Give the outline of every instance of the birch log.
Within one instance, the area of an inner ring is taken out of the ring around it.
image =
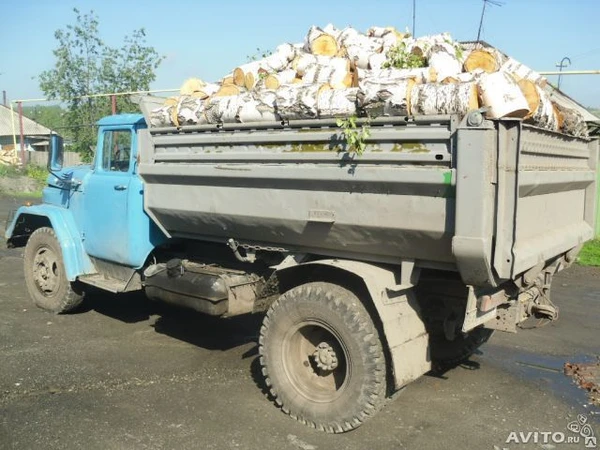
[[[540,105],[541,100],[539,92],[535,83],[526,79],[520,79],[517,83],[526,100],[528,104],[529,112],[524,118],[525,119],[532,117],[537,110]]]
[[[493,73],[486,73],[480,78],[478,83],[483,105],[490,109],[486,112],[486,117],[496,119],[507,117],[515,117],[522,118],[526,116],[530,113],[528,103],[517,83],[512,76],[504,72],[497,72]]]
[[[188,78],[182,85],[180,89],[180,95],[190,95],[195,92],[200,91],[204,87],[205,83],[198,78]]]
[[[385,53],[376,53],[371,55],[370,55],[368,63],[368,69],[373,70],[378,70],[382,69],[383,64],[387,61],[387,57]]]
[[[352,74],[346,69],[340,70],[339,68],[331,66],[313,65],[308,68],[302,78],[304,83],[319,84],[328,84],[335,88],[351,87],[353,82]]]
[[[554,131],[559,131],[559,122],[557,112],[549,96],[542,88],[531,82],[529,82],[537,92],[537,99],[538,101],[536,107],[529,116],[529,121],[533,122],[537,126]],[[526,79],[521,81],[527,81]]]
[[[455,77],[462,72],[462,64],[457,57],[455,47],[445,42],[433,45],[429,52],[428,60],[430,69],[432,73],[432,81],[442,82],[449,77]]]
[[[358,88],[345,88],[343,89],[323,89],[319,92],[317,100],[317,110],[319,118],[347,117],[356,114],[357,107],[356,107]]]
[[[234,84],[233,77],[233,75],[229,75],[225,77],[220,81],[221,85],[230,85]]]
[[[296,71],[292,69],[288,69],[277,73],[267,75],[264,80],[264,87],[267,89],[274,90],[278,89],[282,85],[287,84],[291,84],[295,80],[296,76]]]
[[[293,84],[283,86],[276,91],[276,112],[284,119],[289,120],[314,118],[318,117],[318,96],[321,91],[332,88],[328,85],[324,84]]]
[[[236,67],[233,72],[233,81],[236,86],[242,87],[246,87],[246,74],[250,73],[258,75],[258,73],[261,69],[261,61],[252,61],[252,62]]]
[[[410,98],[410,115],[458,114],[464,116],[468,111],[479,108],[477,88],[477,84],[473,82],[466,83],[446,84],[432,83],[414,86],[411,91]]]
[[[471,72],[466,72],[460,73],[450,77],[446,77],[442,83],[462,83],[474,81],[477,82],[481,76],[486,72],[480,69],[476,69]]]
[[[261,66],[268,71],[274,71],[276,72],[285,69],[289,62],[293,60],[296,54],[297,50],[294,45],[289,43],[285,43],[278,46],[273,53],[262,60],[259,61]]]
[[[413,79],[397,80],[385,80],[373,78],[359,81],[358,103],[361,109],[370,116],[379,116],[384,115],[389,116],[408,115],[410,108],[410,100],[411,91],[415,83]]]
[[[190,95],[199,99],[203,100],[218,92],[222,87],[218,84],[212,83],[208,83],[204,85],[204,86],[197,90],[188,95]]]
[[[338,70],[350,71],[350,62],[346,58],[322,56],[315,55],[307,53],[301,53],[292,61],[291,66],[300,76],[304,76],[308,68],[315,65],[327,66],[334,67]]]
[[[316,55],[335,56],[339,49],[337,41],[333,36],[327,33],[320,28],[313,25],[310,29],[305,39],[305,43],[304,47],[305,51],[309,52]]]
[[[424,57],[424,58],[428,59],[433,48],[438,45],[448,44],[453,42],[452,38],[449,33],[435,34],[437,35],[424,36],[417,39],[411,38],[405,39],[406,47],[409,52],[415,55]]]
[[[150,116],[150,127],[159,127],[172,125],[171,121],[172,113],[175,105],[166,105],[152,110]]]
[[[530,81],[542,87],[546,86],[547,82],[546,78],[541,75],[533,70],[510,57],[501,65],[500,70],[511,74],[518,80],[522,79]]]
[[[254,100],[251,95],[247,93],[242,93],[242,94],[223,97],[213,97],[205,102],[204,117],[208,123],[234,123],[239,121],[239,114],[244,105]]]
[[[176,126],[180,126],[206,123],[204,117],[205,101],[199,98],[190,96],[181,96],[176,108],[177,120]]]
[[[429,67],[420,68],[404,69],[391,68],[376,70],[366,70],[358,69],[357,72],[359,80],[369,78],[376,78],[384,80],[401,80],[412,79],[417,83],[427,83],[431,81],[434,75]]]
[[[243,89],[238,86],[232,84],[230,85],[222,85],[219,89],[214,95],[216,97],[223,97],[228,96],[237,95],[241,93]]]
[[[481,69],[486,72],[489,73],[497,72],[503,64],[503,56],[494,48],[484,48],[476,49],[469,52],[465,59],[464,65],[464,69],[466,72],[470,72],[476,69]]]
[[[333,25],[334,24],[328,23],[323,29],[324,32],[332,36],[337,41],[338,38],[341,33],[341,30],[340,30]]]
[[[560,131],[566,134],[577,137],[586,138],[588,137],[588,127],[583,116],[576,111],[559,105],[557,103],[553,103],[556,112],[558,117],[558,123]]]

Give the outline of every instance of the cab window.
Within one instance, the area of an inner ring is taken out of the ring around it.
[[[112,130],[104,132],[102,170],[116,172],[128,172],[130,164],[131,142],[131,132],[128,130]]]

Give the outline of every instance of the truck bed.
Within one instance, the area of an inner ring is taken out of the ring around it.
[[[476,285],[490,284],[492,278],[509,279],[535,265],[567,251],[593,236],[597,142],[574,138],[524,125],[519,120],[485,121],[478,126],[469,126],[453,116],[428,116],[422,117],[374,119],[369,124],[371,134],[366,151],[360,156],[348,151],[345,141],[334,121],[320,120],[285,123],[147,129],[140,137],[141,158],[139,172],[145,183],[145,210],[168,236],[226,242],[230,237],[246,245],[383,263],[413,260],[420,266],[459,270],[464,281]]]

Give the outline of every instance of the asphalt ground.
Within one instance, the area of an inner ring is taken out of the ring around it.
[[[82,309],[74,314],[55,316],[35,308],[25,291],[21,249],[9,249],[0,241],[0,449],[274,449],[309,450],[342,449],[466,449],[585,448],[583,440],[571,445],[553,441],[548,432],[567,440],[577,435],[566,427],[580,415],[591,425],[600,445],[600,408],[589,404],[587,394],[562,373],[564,362],[592,362],[600,356],[600,270],[575,266],[555,277],[553,299],[560,308],[560,320],[543,327],[521,331],[517,334],[497,333],[469,362],[442,373],[426,375],[393,396],[379,414],[357,430],[340,435],[330,435],[307,428],[281,413],[266,395],[257,360],[257,335],[261,317],[252,316],[220,320],[146,300],[141,294],[113,295],[97,291],[89,294]],[[0,197],[0,231],[8,211],[23,203],[23,199]]]

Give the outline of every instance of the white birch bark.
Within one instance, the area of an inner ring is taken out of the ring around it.
[[[428,59],[433,48],[438,45],[450,44],[451,46],[454,41],[449,33],[435,34],[437,35],[424,36],[416,39],[410,38],[405,40],[407,51],[419,56],[423,56],[424,58]]]
[[[314,118],[318,117],[318,96],[321,91],[325,89],[330,89],[327,86],[315,84],[293,84],[291,85],[285,85],[276,91],[276,110],[280,117],[287,120],[304,119]]]
[[[152,110],[150,116],[150,127],[160,127],[174,125],[171,119],[173,110],[175,105],[166,105]]]
[[[337,54],[339,48],[338,47],[337,40],[331,35],[327,33],[319,27],[314,26],[309,29],[309,31],[306,36],[305,40],[304,51],[318,55],[333,56]]]
[[[485,73],[479,80],[478,84],[481,98],[484,106],[490,108],[486,113],[486,117],[496,119],[507,117],[518,117],[522,118],[526,116],[530,113],[528,103],[517,83],[512,76],[504,72]]]
[[[387,57],[384,51],[381,53],[377,53],[370,55],[368,63],[368,69],[373,70],[380,70],[382,69],[382,65],[387,61]]]
[[[326,83],[330,85],[334,88],[350,87],[352,84],[352,75],[347,69],[340,70],[339,68],[331,66],[313,65],[308,68],[302,78],[304,83],[318,84],[320,85]]]
[[[444,84],[434,83],[418,85],[414,85],[411,91],[410,100],[410,114],[415,115],[458,114],[463,117],[468,111],[479,108],[476,82]]]
[[[429,52],[428,61],[431,70],[435,75],[435,79],[431,81],[443,82],[447,77],[455,77],[462,72],[462,64],[459,60],[456,54],[456,49],[451,44],[445,43],[432,45]]]
[[[356,105],[357,99],[358,88],[347,88],[343,89],[324,89],[318,94],[317,105],[317,110],[319,118],[346,117],[356,114],[357,109]]]
[[[292,69],[287,69],[277,73],[270,74],[264,78],[264,87],[267,89],[276,90],[282,85],[287,84],[291,84],[296,77],[296,71]]]
[[[343,70],[350,71],[350,62],[345,58],[313,55],[308,53],[301,53],[296,57],[292,63],[291,68],[295,70],[300,76],[304,76],[308,68],[315,65],[335,67],[338,70]]]
[[[177,116],[177,126],[192,125],[200,123],[201,125],[203,122],[203,116],[205,100],[196,97],[188,96],[181,96],[176,106]]]
[[[556,111],[558,119],[560,131],[566,134],[577,137],[586,138],[589,136],[589,130],[584,118],[580,113],[574,110],[561,106],[554,102],[554,107]]]
[[[559,131],[559,122],[557,112],[549,96],[542,88],[537,85],[533,84],[534,88],[537,90],[537,94],[539,99],[537,107],[532,113],[529,120],[537,126],[554,131]]]
[[[433,78],[430,67],[425,67],[423,68],[404,69],[390,68],[375,70],[368,70],[358,69],[358,76],[359,80],[370,78],[374,78],[384,80],[397,80],[414,79],[415,82],[420,83],[428,83]]]
[[[505,61],[500,68],[500,70],[511,74],[518,80],[523,79],[530,81],[539,85],[544,88],[547,83],[547,81],[545,77],[521,63],[510,57]]]
[[[370,116],[379,116],[383,115],[390,116],[407,115],[409,112],[411,90],[415,83],[411,78],[402,80],[392,79],[385,80],[372,78],[359,81],[358,103],[361,109]]]

